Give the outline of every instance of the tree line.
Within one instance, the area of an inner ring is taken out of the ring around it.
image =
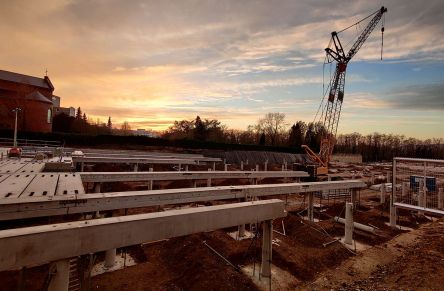
[[[201,142],[222,143],[236,145],[252,145],[282,147],[287,147],[300,150],[302,145],[307,145],[315,152],[319,151],[320,142],[326,131],[322,123],[298,121],[292,124],[287,123],[285,113],[267,113],[254,124],[248,125],[245,130],[231,129],[216,119],[203,119],[199,116],[193,119],[176,121],[166,130],[159,133],[160,137],[167,140],[185,140]],[[440,159],[444,159],[444,142],[442,138],[422,140],[414,138],[408,138],[402,135],[386,134],[375,133],[364,135],[357,133],[341,134],[337,136],[334,153],[361,154],[364,162],[390,160],[396,156]],[[75,133],[91,135],[135,135],[127,121],[123,122],[119,128],[114,127],[109,116],[107,124],[100,121],[91,122],[79,106],[76,112],[76,117],[70,117],[63,113],[53,117],[53,132]]]

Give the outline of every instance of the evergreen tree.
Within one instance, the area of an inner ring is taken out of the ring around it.
[[[205,140],[206,138],[206,129],[204,124],[199,116],[197,116],[195,120],[194,129],[194,139],[199,140]]]
[[[78,107],[76,114],[76,119],[78,120],[82,119],[82,112],[80,107]]]
[[[264,132],[263,132],[260,137],[259,141],[259,145],[264,146],[266,142],[266,137]]]
[[[110,131],[112,128],[112,124],[111,117],[109,116],[107,124],[107,127]]]

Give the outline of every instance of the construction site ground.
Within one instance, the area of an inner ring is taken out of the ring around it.
[[[379,204],[379,191],[363,190],[360,194],[359,206],[354,213],[354,221],[377,227],[376,234],[355,230],[356,248],[347,248],[339,240],[344,234],[344,225],[332,221],[334,216],[344,216],[345,201],[339,198],[334,200],[314,200],[317,205],[315,213],[316,222],[308,222],[304,217],[306,213],[306,202],[303,195],[282,196],[281,199],[288,202],[288,215],[282,220],[274,220],[273,261],[271,290],[384,290],[403,289],[443,290],[444,282],[444,220],[420,216],[406,211],[400,212],[399,221],[402,229],[393,229],[388,226],[388,205]],[[251,239],[236,241],[227,234],[238,228],[226,229],[133,246],[118,250],[118,255],[129,255],[136,261],[136,265],[92,277],[92,290],[270,290],[270,281],[265,278],[256,278],[260,268],[261,248],[260,232],[247,226],[255,236]],[[41,290],[47,276],[48,265],[27,269],[21,273],[17,271],[0,272],[0,290],[16,290],[20,274],[25,277],[25,290]],[[142,183],[109,183],[104,186],[104,191],[138,190],[146,186]],[[384,168],[371,170],[362,175],[348,165],[342,173],[359,176],[364,180],[368,180],[370,171],[383,172]],[[167,207],[148,207],[129,210],[126,214],[157,211],[174,207],[185,207],[168,205]],[[176,181],[159,183],[155,187],[166,188],[189,187],[188,182]],[[213,181],[214,185],[247,184],[249,181]],[[73,220],[79,217],[64,217],[62,221]],[[276,183],[282,180],[269,180],[262,183]],[[98,261],[103,260],[103,254],[99,254]],[[204,204],[228,203],[224,201]],[[39,223],[34,221],[27,224]],[[228,264],[224,258],[233,265]]]

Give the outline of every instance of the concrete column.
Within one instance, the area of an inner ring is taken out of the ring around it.
[[[345,223],[345,230],[344,243],[350,245],[353,243],[353,205],[354,204],[346,202]]]
[[[47,290],[50,291],[68,291],[69,281],[69,267],[70,269],[69,259],[66,259],[58,261],[52,263],[50,268],[50,272],[54,272],[50,282]]]
[[[84,170],[84,162],[81,162],[81,164],[80,171],[83,172]]]
[[[197,188],[197,180],[192,180],[193,184],[193,188]]]
[[[331,175],[327,175],[328,182],[329,181],[331,181],[331,177],[332,179]]]
[[[181,171],[181,164],[178,164],[178,171]]]
[[[270,276],[271,278],[271,272],[272,250],[272,239],[273,227],[272,220],[267,220],[269,221],[264,221],[262,224],[263,230],[262,249],[261,272],[261,276],[269,278]]]
[[[313,192],[309,192],[311,193],[308,193],[308,207],[307,212],[308,220],[313,222],[314,220],[314,209],[313,205],[314,201],[314,196]]]
[[[135,162],[133,171],[136,172],[138,171],[138,163],[136,163]]]
[[[264,171],[268,171],[268,160],[266,160],[264,164]]]
[[[101,184],[103,183],[97,182],[95,183],[94,184],[94,193],[101,193]]]
[[[247,158],[246,163],[246,165],[249,165],[249,160]]]
[[[149,180],[148,183],[148,190],[153,190],[153,180]],[[149,172],[153,172],[153,168],[151,166],[149,169]]]
[[[353,189],[349,190],[351,191],[351,203],[352,203],[355,208],[358,202],[358,194],[357,189]]]
[[[286,170],[285,169],[285,167],[283,163],[282,165],[282,171]]]
[[[228,164],[225,163],[224,166],[224,171],[227,171],[228,169]]]
[[[385,203],[386,189],[385,184],[383,183],[381,183],[380,196],[380,203],[383,204]]]
[[[259,171],[259,166],[260,165],[256,164],[256,171]]]
[[[211,178],[208,178],[207,181],[207,187],[211,187],[212,183]],[[211,171],[211,168],[208,168],[208,171]]]
[[[245,170],[244,169],[244,164],[242,160],[240,166],[241,171]]]
[[[187,165],[185,165],[185,171],[189,172],[187,171],[189,171],[189,166]]]
[[[443,208],[444,200],[443,202],[444,197],[443,192],[443,188],[439,188],[438,193],[438,209],[443,209]]]
[[[110,268],[114,266],[115,265],[116,257],[116,249],[110,249],[112,250],[107,250],[105,253],[105,260],[104,267],[106,268]]]
[[[217,170],[216,169],[216,162],[213,162],[213,171]]]
[[[238,237],[240,238],[245,236],[245,224],[241,225],[237,228],[239,228],[238,233]]]
[[[389,218],[390,226],[392,227],[396,227],[396,221],[397,217],[396,208],[394,205],[394,201],[390,201],[390,220]]]

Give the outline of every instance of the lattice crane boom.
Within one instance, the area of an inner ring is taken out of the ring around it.
[[[346,54],[337,34],[345,30],[338,32],[331,32],[331,46],[325,49],[328,63],[336,61],[336,65],[334,74],[330,82],[330,88],[329,93],[325,107],[322,122],[326,131],[321,141],[319,154],[317,154],[307,146],[302,145],[309,157],[317,166],[317,174],[328,174],[328,165],[335,143],[335,139],[337,132],[344,96],[345,80],[346,71],[348,63],[356,54],[362,46],[381,19],[383,14],[387,12],[387,8],[382,7],[378,10],[352,26],[372,17],[372,18]],[[384,27],[382,27],[381,32],[384,33]]]

